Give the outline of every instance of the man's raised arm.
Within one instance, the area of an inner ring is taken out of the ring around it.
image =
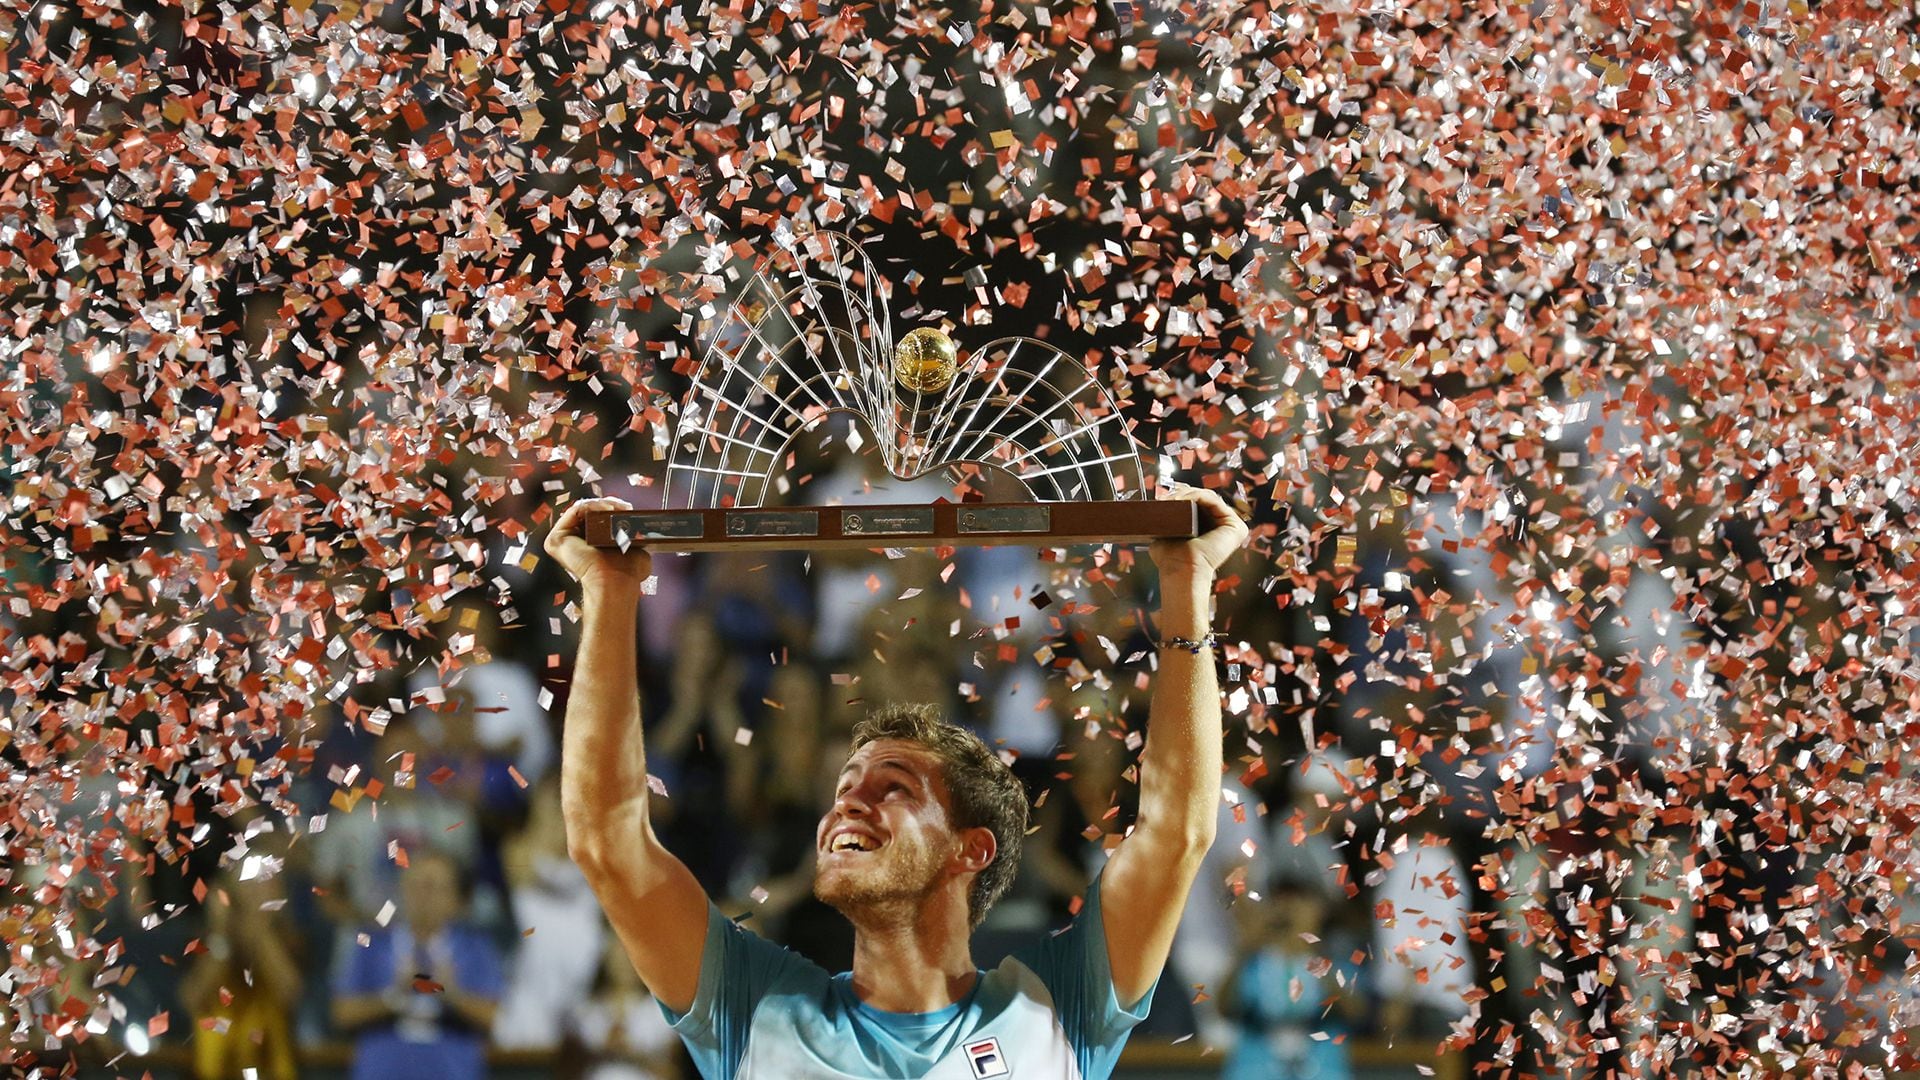
[[[636,667],[636,620],[642,583],[651,573],[651,556],[640,550],[624,553],[593,548],[580,536],[586,511],[629,509],[622,499],[596,499],[577,502],[559,517],[544,547],[580,583],[581,638],[565,719],[561,768],[563,813],[569,852],[584,873],[639,974],[654,996],[677,1013],[686,1013],[695,999],[708,919],[708,897],[685,865],[662,847],[651,828]]]
[[[1150,550],[1160,573],[1161,605],[1158,621],[1161,640],[1151,699],[1147,738],[1141,757],[1139,811],[1134,830],[1116,848],[1102,875],[1100,899],[1111,973],[1120,1006],[1130,1009],[1152,986],[1164,966],[1189,890],[1215,835],[1221,786],[1223,736],[1221,702],[1212,648],[1175,645],[1175,637],[1205,643],[1211,629],[1211,602],[1216,570],[1227,557],[1245,545],[1248,529],[1216,493],[1180,486],[1171,494],[1199,502],[1203,533],[1189,542],[1157,541]]]

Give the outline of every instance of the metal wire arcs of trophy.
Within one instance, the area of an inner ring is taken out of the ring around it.
[[[870,261],[853,239],[825,231],[801,239],[782,264],[758,270],[715,329],[676,419],[663,510],[590,512],[584,536],[597,546],[682,551],[749,548],[924,547],[959,545],[1134,543],[1198,533],[1198,508],[1188,500],[1151,500],[1139,454],[1113,399],[1080,361],[1041,341],[1023,337],[998,338],[961,357],[947,336],[935,328],[918,328],[894,343],[884,290]],[[960,464],[996,467],[1017,479],[1030,501],[762,507],[776,472],[797,435],[836,411],[862,419],[888,472],[904,481]]]

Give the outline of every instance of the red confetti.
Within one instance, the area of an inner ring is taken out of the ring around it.
[[[1521,1072],[1884,1071],[1913,1065],[1902,1033],[1920,1024],[1912,888],[1920,575],[1914,91],[1913,14],[1898,5],[1775,3],[1646,10],[1438,4],[997,7],[957,22],[921,9],[803,4],[749,19],[558,2],[512,12],[460,0],[396,19],[374,4],[180,10],[36,4],[0,16],[0,278],[7,499],[1,541],[0,845],[35,877],[2,878],[12,1016],[32,1018],[31,1046],[77,1041],[96,1006],[123,1025],[109,984],[80,1001],[61,969],[104,962],[98,883],[191,855],[258,813],[304,828],[291,784],[340,721],[376,734],[419,702],[374,696],[394,675],[485,663],[451,613],[491,605],[557,670],[568,609],[536,547],[559,504],[617,468],[650,488],[703,337],[754,259],[790,260],[818,228],[869,240],[899,323],[1040,335],[1086,360],[1156,464],[1254,509],[1254,549],[1220,578],[1231,772],[1272,787],[1265,762],[1346,755],[1318,796],[1344,853],[1329,882],[1365,913],[1433,835],[1459,872],[1412,873],[1423,897],[1471,904],[1463,920],[1391,908],[1428,989],[1471,971],[1449,1045]],[[961,643],[979,687],[1032,663],[1097,732],[1130,736],[1152,654],[1130,642],[1150,557],[1126,550],[1045,558],[1054,625],[1018,627],[978,585],[955,612],[891,634],[889,656],[922,633]],[[335,814],[415,779],[389,761],[323,784]]]

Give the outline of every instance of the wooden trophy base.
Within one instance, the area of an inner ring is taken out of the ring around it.
[[[584,538],[597,547],[637,546],[659,551],[770,549],[917,548],[1008,545],[1049,547],[1085,544],[1141,544],[1164,538],[1187,539],[1199,533],[1198,504],[1185,500],[1067,502],[890,504],[879,505],[634,511],[590,511],[586,516]]]

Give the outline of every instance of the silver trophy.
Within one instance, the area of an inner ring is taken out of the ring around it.
[[[1035,338],[1003,336],[964,353],[938,328],[918,327],[895,343],[884,284],[858,243],[839,233],[819,231],[760,268],[713,328],[674,427],[663,510],[589,513],[585,537],[600,546],[697,550],[754,547],[925,547],[964,544],[1136,543],[1197,534],[1198,510],[1190,500],[1152,500],[1139,452],[1112,397],[1083,362]],[[1016,479],[1029,498],[1023,501],[762,508],[793,440],[837,411],[860,418],[889,474],[905,481],[964,464],[997,469]]]

